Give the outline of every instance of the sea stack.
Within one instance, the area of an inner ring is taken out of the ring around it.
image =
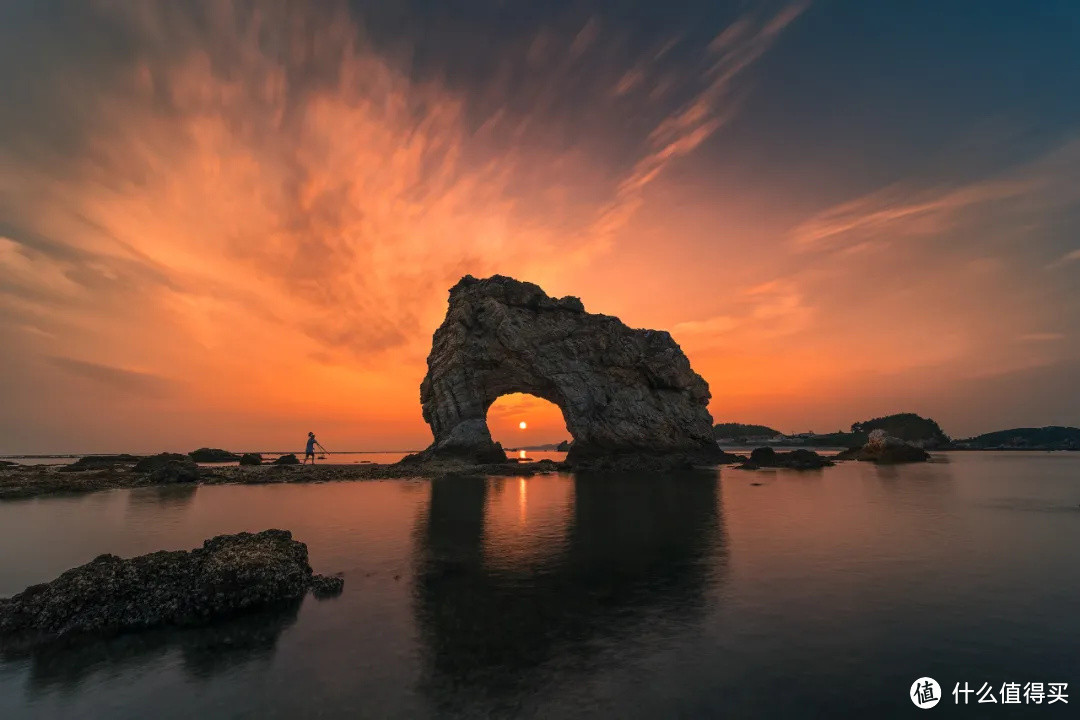
[[[707,407],[710,397],[708,385],[691,367],[686,355],[666,331],[631,329],[615,317],[588,313],[576,297],[551,298],[536,285],[497,275],[484,280],[465,275],[451,290],[446,318],[434,334],[427,374],[420,387],[423,416],[433,429],[434,443],[411,460],[457,458],[473,462],[506,462],[503,448],[492,440],[486,421],[487,409],[501,395],[520,392],[546,399],[560,408],[573,439],[567,460],[577,466],[605,465],[624,460],[629,464],[667,458],[703,463],[724,461],[728,456],[717,448]]]

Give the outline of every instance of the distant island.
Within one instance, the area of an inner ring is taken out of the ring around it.
[[[856,448],[865,445],[874,430],[883,430],[889,435],[921,448],[932,450],[1080,450],[1080,428],[1055,426],[1039,428],[1018,428],[993,432],[962,440],[952,440],[934,420],[906,412],[855,422],[847,432],[840,430],[830,433],[818,433],[812,432],[786,434],[765,425],[726,422],[714,425],[714,434],[720,444],[828,447]]]
[[[952,441],[934,420],[922,417],[913,413],[900,413],[855,423],[851,427],[851,433],[868,436],[872,432],[879,429],[883,430],[889,435],[924,448],[934,448],[948,446]]]
[[[779,431],[764,425],[760,425],[736,423],[721,423],[714,426],[714,434],[719,442],[739,442],[769,439],[784,435]]]
[[[512,451],[555,451],[568,452],[571,443],[567,439],[557,443],[551,443],[526,446],[517,446],[509,449]]]
[[[1080,428],[1057,426],[1049,426],[1040,428],[1017,428],[993,432],[954,442],[955,449],[980,449],[984,450],[995,449],[1080,450]]]

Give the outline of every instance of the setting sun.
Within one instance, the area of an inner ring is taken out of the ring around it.
[[[521,421],[518,425],[519,429],[523,430],[527,428],[527,424],[525,421]]]

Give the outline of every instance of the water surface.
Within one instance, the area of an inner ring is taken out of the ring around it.
[[[317,464],[331,464],[396,463],[409,453],[405,451],[358,451],[356,452],[342,452],[320,453],[317,457]],[[12,461],[22,465],[68,465],[85,456],[70,454],[63,455],[0,456],[0,460]],[[564,461],[566,452],[528,450],[522,459],[531,460],[550,459],[557,462]],[[264,451],[260,453],[265,463],[271,462],[285,453]],[[236,466],[240,463],[234,461],[222,463],[199,463],[205,467]],[[512,451],[508,449],[507,453],[510,458],[520,458],[520,451]],[[291,453],[302,459],[305,453],[301,450]]]
[[[160,549],[189,548],[216,534],[281,526],[308,544],[315,571],[346,573],[343,596],[198,630],[151,633],[0,659],[0,717],[220,718],[337,717],[900,717],[919,712],[906,697],[913,679],[929,674],[949,692],[955,683],[1080,682],[1076,601],[1080,593],[1080,453],[945,453],[935,463],[888,468],[849,462],[817,472],[751,472],[732,469],[655,478],[558,475],[515,478],[135,489],[0,503],[0,596],[12,594],[105,552],[128,556]],[[993,715],[1069,716],[1079,698],[1067,706],[993,707]],[[950,696],[932,712],[964,717]],[[991,715],[973,704],[967,716]]]

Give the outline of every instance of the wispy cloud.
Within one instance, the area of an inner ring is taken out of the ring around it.
[[[1071,263],[1080,259],[1080,248],[1066,253],[1056,260],[1048,265],[1047,264],[1047,269],[1054,269]]]
[[[822,245],[870,235],[913,233],[922,234],[942,233],[950,227],[959,213],[988,203],[1020,197],[1032,192],[1036,187],[1035,183],[1028,181],[982,182],[965,187],[936,190],[918,190],[906,185],[897,185],[830,209],[802,223],[793,230],[792,237],[797,245],[821,249]]]
[[[1066,339],[1065,334],[1053,332],[1035,332],[1020,335],[1017,339],[1023,342],[1054,342]]]
[[[728,305],[731,312],[698,320],[680,322],[672,328],[673,337],[688,348],[697,350],[735,345],[760,345],[810,329],[816,311],[793,278],[779,278],[747,288],[729,301]]]
[[[87,381],[131,393],[164,391],[163,378],[182,378],[190,392],[187,404],[218,409],[248,406],[253,398],[281,413],[366,403],[410,410],[430,336],[445,309],[445,292],[461,275],[505,272],[542,281],[601,257],[619,234],[630,232],[645,189],[676,159],[692,153],[738,109],[748,70],[806,5],[795,2],[779,12],[754,8],[707,47],[689,47],[675,29],[634,46],[613,18],[597,16],[535,27],[499,44],[480,83],[423,72],[370,42],[348,4],[207,2],[87,5],[78,9],[80,32],[46,22],[35,31],[63,50],[39,55],[34,92],[18,102],[19,112],[0,118],[0,358],[63,371],[35,374],[37,382]],[[105,53],[85,37],[106,31],[117,51]]]
[[[1005,170],[994,176],[975,179],[966,183],[940,184],[903,181],[856,199],[828,208],[796,226],[791,233],[792,244],[803,250],[840,250],[868,242],[886,243],[908,236],[940,236],[962,224],[970,224],[977,214],[1009,212],[1016,218],[1030,218],[1030,224],[1038,224],[1043,216],[1057,209],[1074,204],[1080,196],[1075,182],[1080,179],[1080,141],[1069,141],[1026,164]],[[1013,223],[1022,226],[1021,220],[1014,219]]]
[[[71,158],[62,176],[17,162],[0,174],[0,218],[14,224],[16,241],[32,232],[73,256],[53,259],[56,276],[44,286],[74,303],[90,285],[122,287],[135,275],[146,302],[194,308],[222,300],[247,303],[318,346],[310,352],[349,353],[360,363],[418,337],[439,307],[428,290],[448,286],[464,273],[488,274],[508,262],[521,269],[557,254],[561,263],[580,263],[607,250],[639,208],[643,190],[673,161],[694,151],[739,108],[735,82],[806,6],[798,1],[773,14],[753,10],[715,37],[697,94],[656,124],[627,174],[604,177],[579,147],[555,156],[520,140],[527,129],[543,130],[545,114],[586,54],[601,52],[603,20],[593,17],[564,39],[545,32],[528,49],[529,56],[560,57],[526,113],[501,105],[475,133],[469,118],[469,98],[434,83],[417,82],[370,48],[342,9],[306,10],[271,4],[249,14],[239,5],[210,3],[196,12],[166,2],[131,8],[109,6],[110,21],[136,40],[133,64],[115,76],[84,111],[93,116],[91,151]],[[1,249],[25,296],[41,290],[41,282],[10,249]],[[591,175],[599,179],[583,198],[572,191]],[[202,326],[205,320],[186,311],[189,325]],[[510,137],[496,130],[503,124],[517,129]],[[177,304],[172,294],[193,298]]]
[[[158,398],[166,396],[176,389],[177,385],[174,381],[152,373],[142,372],[64,357],[50,357],[49,362],[71,374],[106,386],[112,389],[141,396]]]
[[[690,154],[737,114],[740,106],[740,88],[735,81],[773,46],[779,36],[809,5],[809,0],[790,2],[773,15],[757,10],[749,11],[718,34],[710,45],[703,86],[691,99],[661,120],[648,136],[646,152],[636,161],[628,174],[619,182],[615,198],[602,211],[590,229],[592,240],[589,250],[595,252],[607,249],[617,233],[624,228],[641,204],[643,191],[674,161]],[[635,74],[622,76],[616,87],[616,94],[624,94],[637,82]]]

